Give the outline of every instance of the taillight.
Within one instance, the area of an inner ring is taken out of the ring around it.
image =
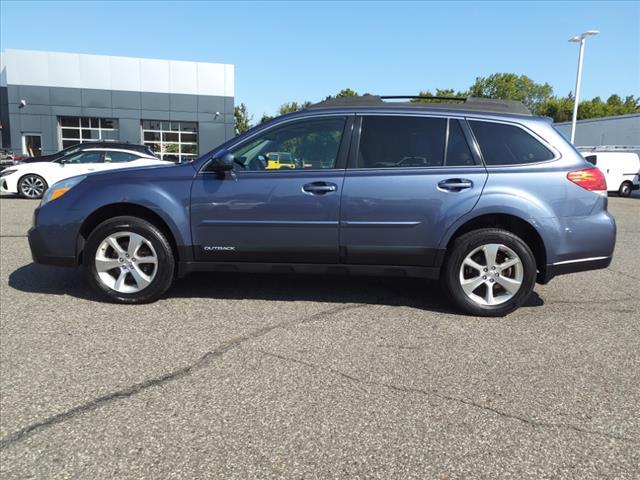
[[[591,191],[595,191],[606,192],[607,188],[605,178],[602,172],[597,168],[590,168],[574,171],[572,171],[567,174],[567,179],[585,189]]]

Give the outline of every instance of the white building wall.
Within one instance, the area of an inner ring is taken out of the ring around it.
[[[220,96],[234,97],[234,65],[228,64],[149,59],[68,53],[15,50],[5,50],[2,55],[2,73],[0,77],[0,86],[13,85],[25,85],[110,90]]]

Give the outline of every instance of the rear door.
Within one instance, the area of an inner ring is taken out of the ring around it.
[[[353,152],[345,179],[340,219],[341,233],[340,243],[344,262],[352,264],[419,266],[432,266],[436,261],[439,242],[449,226],[462,216],[472,210],[479,198],[487,178],[486,170],[480,161],[476,149],[470,147],[470,133],[463,119],[428,116],[360,115],[356,124],[355,143],[359,146]]]

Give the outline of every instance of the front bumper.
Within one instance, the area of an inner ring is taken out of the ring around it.
[[[67,257],[58,255],[48,250],[47,245],[42,234],[37,227],[32,227],[28,232],[28,239],[31,252],[32,258],[35,263],[42,264],[69,267],[77,267],[76,256]]]

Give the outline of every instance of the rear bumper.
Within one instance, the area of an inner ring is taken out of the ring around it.
[[[600,257],[580,259],[565,261],[547,265],[543,271],[539,273],[537,279],[538,283],[545,284],[549,282],[553,278],[558,275],[566,274],[599,269],[603,269],[608,267],[612,261],[612,257]]]

